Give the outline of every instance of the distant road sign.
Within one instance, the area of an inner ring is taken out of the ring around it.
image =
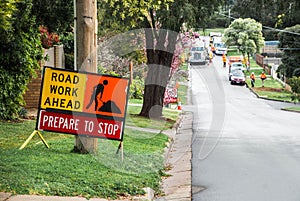
[[[177,92],[177,88],[166,88],[164,96],[164,104],[175,103],[177,103],[177,97],[178,99]]]

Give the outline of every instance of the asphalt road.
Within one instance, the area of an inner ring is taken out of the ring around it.
[[[214,58],[213,65],[207,66],[190,67],[192,101],[194,105],[186,109],[194,112],[192,152],[192,173],[193,201],[300,201],[300,113],[287,112],[279,109],[286,104],[259,99],[245,86],[230,85],[227,74],[229,68],[222,68],[221,55]]]

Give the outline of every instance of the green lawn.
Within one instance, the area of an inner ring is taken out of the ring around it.
[[[265,80],[264,85],[267,88],[271,88],[280,89],[276,91],[280,92],[284,89],[283,85],[279,82],[270,77],[269,77]],[[259,79],[259,75],[257,75],[256,78],[255,84],[255,88],[253,89],[262,87],[262,82],[260,78]],[[246,80],[249,86],[251,86],[250,79],[251,78],[247,78],[247,80]]]
[[[131,126],[135,126],[139,127],[156,129],[161,130],[165,130],[170,128],[173,126],[174,122],[178,117],[179,115],[179,111],[177,110],[172,110],[165,108],[164,108],[163,112],[163,116],[172,120],[174,121],[159,121],[151,119],[140,117],[138,115],[141,109],[141,107],[139,106],[131,106],[129,109],[129,113],[132,115],[127,115],[126,121],[126,125]]]
[[[256,93],[261,97],[262,97],[274,100],[287,101],[291,101],[291,96],[290,92],[286,91],[279,92],[269,91],[259,91],[255,90]]]
[[[290,111],[300,112],[300,107],[290,107],[286,108],[283,109]]]
[[[143,102],[143,100],[141,99],[129,99],[129,104],[142,104]]]
[[[255,83],[255,87],[251,89],[253,89],[260,97],[262,97],[275,100],[286,101],[291,101],[291,97],[292,93],[284,89],[284,88],[281,83],[277,81],[272,78],[268,78],[265,80],[264,87],[262,87],[262,83],[258,76],[257,77]],[[251,87],[250,78],[247,78],[246,83],[247,81],[248,86]]]
[[[263,68],[259,67],[255,67],[255,70],[253,66],[253,70],[251,67],[249,71],[245,71],[244,73],[246,76],[250,76],[251,73],[254,72],[256,79],[260,79],[260,76],[263,71],[264,71]]]
[[[242,54],[237,52],[236,49],[232,49],[229,47],[228,49],[227,56],[241,56]]]
[[[154,133],[147,131],[142,131],[135,129],[125,128],[124,139],[124,161],[121,160],[120,155],[116,153],[119,142],[105,139],[98,139],[98,152],[95,154],[79,154],[71,152],[74,145],[74,136],[70,135],[47,132],[42,133],[50,147],[48,150],[36,135],[22,151],[18,149],[34,130],[36,121],[30,120],[19,122],[0,122],[0,154],[1,158],[0,167],[0,191],[10,192],[18,194],[33,194],[48,195],[71,196],[82,196],[87,198],[96,197],[115,199],[119,197],[141,194],[145,194],[142,188],[147,187],[152,187],[158,194],[160,191],[160,184],[161,178],[164,174],[163,157],[163,150],[168,140],[167,136],[159,132]],[[141,108],[137,106],[128,106],[129,114],[126,119],[126,125],[156,129],[166,129],[172,126],[177,119],[179,114],[177,110],[165,109],[164,114],[168,121],[150,121],[135,115]]]

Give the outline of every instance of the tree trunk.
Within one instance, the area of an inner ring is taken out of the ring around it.
[[[143,106],[140,115],[149,118],[157,119],[162,116],[163,100],[166,87],[169,79],[170,69],[177,39],[178,33],[167,30],[160,30],[157,32],[153,29],[145,29],[146,40],[146,44],[147,60],[148,70],[146,79],[145,84],[143,100]]]
[[[249,52],[247,53],[249,65],[248,67],[250,71],[251,65],[250,61],[251,63],[250,58],[250,53]]]
[[[75,15],[76,21],[76,49],[77,55],[75,55],[76,63],[75,69],[81,72],[90,72],[97,73],[97,34],[96,36],[97,30],[97,1],[93,0],[76,0],[76,9],[76,17]],[[82,136],[76,136],[75,139],[74,151],[77,152],[86,154],[87,153],[95,153],[97,150],[98,138],[93,138]]]

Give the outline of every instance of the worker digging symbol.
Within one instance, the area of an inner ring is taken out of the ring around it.
[[[106,102],[105,103],[102,99],[104,93],[104,89],[107,84],[108,86],[108,80],[104,80],[101,85],[101,83],[100,83],[93,87],[93,92],[91,96],[90,100],[87,106],[86,107],[88,110],[95,100],[95,106],[94,110],[97,111],[105,112],[116,113],[121,114],[121,110],[118,107],[114,102],[110,100]],[[99,99],[103,104],[99,109]]]

